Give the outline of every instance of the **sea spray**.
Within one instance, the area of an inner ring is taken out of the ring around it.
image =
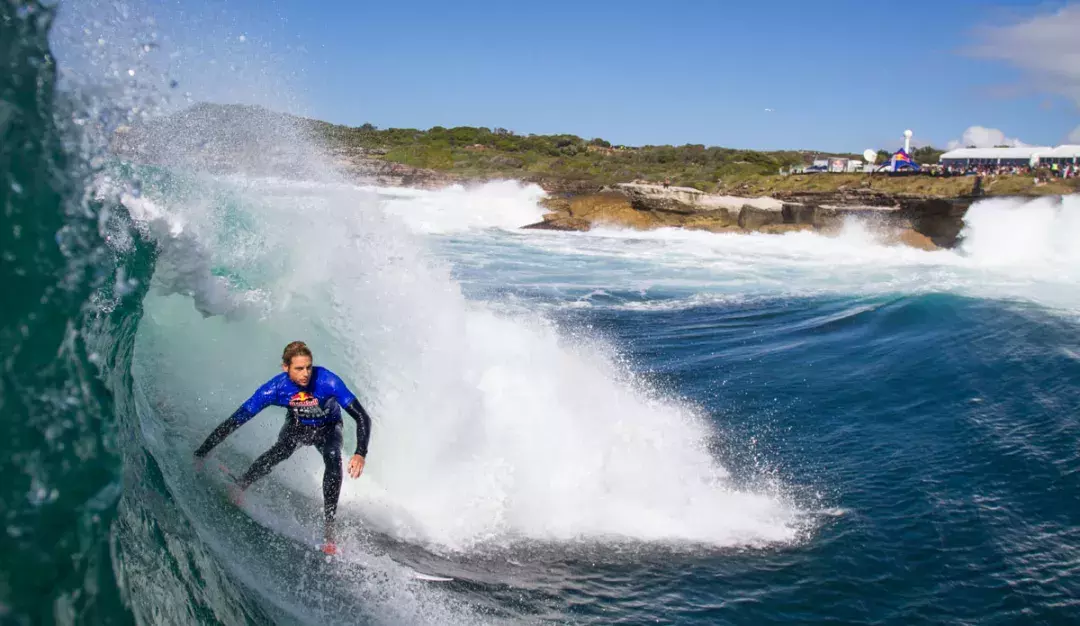
[[[343,511],[397,538],[455,550],[522,539],[565,540],[591,537],[734,544],[792,540],[796,531],[793,513],[773,496],[742,492],[727,483],[727,473],[705,450],[710,431],[687,406],[651,394],[617,364],[609,350],[592,344],[588,335],[563,337],[541,318],[506,317],[465,299],[447,271],[395,217],[381,212],[381,201],[365,191],[263,180],[244,185],[243,210],[257,214],[258,265],[280,269],[259,285],[273,304],[268,315],[230,325],[183,315],[184,303],[150,297],[140,353],[161,355],[145,375],[173,381],[162,393],[179,398],[197,393],[211,410],[199,419],[204,430],[227,413],[268,373],[273,354],[289,337],[302,336],[319,348],[316,357],[353,382],[377,418],[366,480],[344,490]],[[301,494],[315,492],[321,463],[309,454],[291,461],[304,469],[275,477]],[[278,421],[268,415],[234,443],[251,458],[272,440]],[[234,180],[206,184],[232,186]]]
[[[987,199],[973,205],[965,216],[962,237],[961,252],[975,263],[989,268],[1010,266],[1019,269],[1025,267],[1037,272],[1054,270],[1073,277],[1080,271],[1080,247],[1076,246],[1080,238],[1080,195],[1032,199],[1027,201],[1011,198]]]
[[[396,215],[413,230],[428,233],[446,234],[474,229],[493,228],[515,229],[540,221],[545,211],[538,203],[546,194],[539,186],[510,180],[466,185],[455,185],[437,191],[416,192],[403,196],[388,189],[383,191],[387,196],[383,201],[385,211]]]

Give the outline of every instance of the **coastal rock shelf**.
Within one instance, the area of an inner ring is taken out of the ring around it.
[[[957,244],[966,211],[975,198],[948,199],[929,197],[892,195],[879,192],[809,193],[791,194],[783,198],[760,197],[752,198],[709,194],[690,188],[632,183],[602,188],[596,193],[548,198],[543,204],[550,210],[540,222],[523,227],[532,229],[583,231],[596,227],[647,229],[672,227],[721,232],[748,232],[781,233],[804,230],[835,234],[851,219],[859,220],[883,236],[886,241],[929,250],[952,247]]]

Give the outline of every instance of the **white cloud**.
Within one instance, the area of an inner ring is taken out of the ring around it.
[[[989,26],[980,28],[975,31],[978,43],[969,50],[977,56],[1002,60],[1028,73],[1037,88],[1070,97],[1080,106],[1080,5],[1070,5],[1053,13],[1043,14],[1005,26]]]
[[[975,31],[976,43],[967,49],[969,53],[978,57],[1001,60],[1022,71],[1026,78],[1026,89],[1059,95],[1071,99],[1080,110],[1080,4],[1071,4],[1054,12],[1041,14],[1006,25],[980,27]],[[1069,141],[1080,141],[1080,127],[1069,135]]]
[[[1023,147],[1028,145],[1019,139],[1006,137],[1005,133],[998,129],[979,126],[971,126],[965,130],[960,139],[948,142],[947,148],[951,150],[959,148],[970,147],[984,148],[1000,146]]]

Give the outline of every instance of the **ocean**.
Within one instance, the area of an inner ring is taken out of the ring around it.
[[[3,483],[0,489],[0,620],[6,623],[182,624],[773,623],[1072,623],[1080,617],[1080,460],[1077,449],[1080,370],[1080,199],[985,200],[970,208],[959,248],[932,252],[884,244],[868,226],[852,221],[839,236],[715,234],[674,230],[568,233],[519,230],[542,215],[540,188],[511,180],[429,191],[349,183],[314,151],[303,152],[312,176],[215,173],[164,165],[137,165],[110,156],[103,138],[126,121],[113,100],[96,96],[91,107],[57,85],[44,8],[0,3],[7,72],[0,72],[0,150],[4,304],[0,318]],[[240,468],[273,443],[283,415],[271,408],[236,432],[198,472],[191,453],[211,429],[278,369],[281,348],[297,338],[313,347],[316,362],[340,373],[374,418],[366,473],[343,486],[341,556],[319,553],[322,460],[313,449],[301,450],[251,490],[241,509],[228,502],[219,465]]]

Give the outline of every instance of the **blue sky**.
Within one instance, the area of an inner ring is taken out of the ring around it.
[[[289,0],[161,0],[134,8],[140,20],[97,10],[92,18],[69,9],[68,24],[101,21],[90,30],[136,30],[160,43],[164,71],[194,100],[254,102],[338,123],[420,128],[463,125],[503,127],[522,133],[569,133],[635,145],[700,143],[741,148],[847,150],[898,147],[903,129],[912,128],[918,142],[944,146],[975,125],[1001,130],[1005,137],[1035,144],[1059,144],[1080,125],[1080,92],[1061,88],[1054,57],[1069,65],[1071,38],[1031,59],[1016,51],[1047,39],[1040,33],[1080,16],[1080,3],[954,0],[897,3],[857,1],[811,2],[598,2],[553,0],[546,2],[308,2]]]

